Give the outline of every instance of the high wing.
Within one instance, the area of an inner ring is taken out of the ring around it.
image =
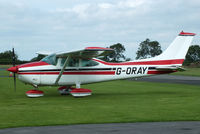
[[[36,54],[44,56],[47,56],[53,53],[51,52],[43,51],[39,51],[37,52],[36,53]]]
[[[106,55],[114,50],[110,48],[96,47],[86,47],[86,48],[81,50],[75,51],[67,52],[56,54],[56,57],[60,57],[65,58],[69,56],[70,54],[70,57],[75,58],[92,58],[100,56]]]
[[[55,82],[56,86],[57,85],[64,71],[64,70],[68,63],[71,57],[72,58],[93,58],[98,56],[102,56],[108,54],[108,53],[113,51],[113,49],[100,47],[86,47],[85,49],[81,50],[68,52],[66,53],[62,53],[56,54],[56,57],[66,58],[65,62]]]

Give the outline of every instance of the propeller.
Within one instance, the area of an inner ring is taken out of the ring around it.
[[[15,67],[15,63],[16,61],[14,48],[12,48],[12,61],[13,67]],[[17,73],[13,72],[14,76],[13,74],[14,82],[14,90],[16,93],[16,74]]]

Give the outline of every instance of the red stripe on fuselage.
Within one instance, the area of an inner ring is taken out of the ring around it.
[[[101,71],[99,72],[63,72],[63,75],[115,75],[115,71]],[[59,75],[60,72],[19,72],[20,75]]]
[[[180,59],[168,60],[164,60],[150,61],[143,61],[129,62],[114,63],[112,63],[106,62],[101,60],[95,59],[94,60],[101,63],[105,65],[117,65],[115,66],[124,65],[162,65],[177,64],[182,64],[184,60],[185,59]]]
[[[47,63],[42,61],[38,61],[40,62],[33,62],[25,64],[19,65],[18,67],[20,68],[29,67],[42,66],[47,65],[51,65]]]

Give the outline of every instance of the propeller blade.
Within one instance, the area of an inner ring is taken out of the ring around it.
[[[15,72],[13,76],[14,78],[14,90],[16,93],[16,76]]]
[[[13,66],[15,66],[15,52],[13,47],[12,49],[12,56]]]
[[[14,68],[15,65],[15,60],[16,62],[15,56],[15,52],[13,47],[12,49],[12,60],[13,64],[12,62]],[[14,90],[16,93],[16,74],[15,72],[13,76],[14,80]]]

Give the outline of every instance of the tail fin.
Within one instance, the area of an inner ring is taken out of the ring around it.
[[[195,33],[187,33],[182,31],[182,32],[179,33],[179,34],[170,45],[162,54],[156,57],[157,58],[160,60],[164,60],[179,59],[185,59],[185,57],[190,46],[194,36],[195,36]]]

